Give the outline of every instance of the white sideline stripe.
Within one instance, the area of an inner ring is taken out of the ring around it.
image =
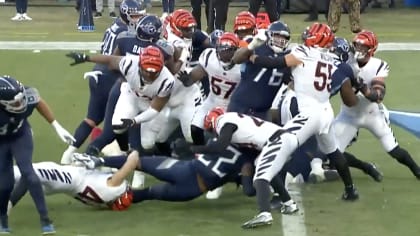
[[[0,49],[5,50],[99,50],[100,48],[101,42],[51,42],[19,41],[0,41]],[[415,42],[409,43],[398,43],[393,42],[389,43],[380,43],[377,51],[396,51],[407,50],[416,51],[420,50],[420,43]]]
[[[296,213],[291,215],[282,215],[282,222],[283,236],[307,236],[306,228],[305,223],[305,214],[303,205],[303,201],[299,185],[295,185],[289,184],[288,190],[291,197],[297,204],[300,210]]]

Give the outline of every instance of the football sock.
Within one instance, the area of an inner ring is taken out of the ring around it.
[[[284,183],[280,175],[276,175],[273,179],[272,178],[271,185],[276,193],[278,193],[280,198],[282,202],[286,202],[291,200],[291,198],[288,192],[283,183]]]
[[[356,158],[353,154],[346,152],[344,152],[343,155],[345,158],[349,166],[352,167],[359,169],[365,172],[366,174],[369,170],[369,166],[370,167],[369,163],[368,163]]]
[[[156,150],[158,155],[171,156],[172,150],[170,146],[170,143],[166,142],[160,143],[156,142],[155,145],[155,146],[157,150]]]
[[[205,145],[205,141],[204,130],[196,126],[192,125],[191,126],[191,134],[193,141],[194,145]]]
[[[267,180],[259,179],[258,179],[254,181],[255,188],[256,190],[257,202],[259,207],[259,211],[262,212],[271,212],[270,203],[270,197],[271,193],[270,189],[270,185]]]
[[[125,132],[121,134],[115,134],[115,138],[117,141],[119,145],[121,150],[123,151],[127,151],[129,150],[129,146],[128,143],[129,139],[128,132]]]
[[[115,156],[103,158],[104,162],[104,166],[110,167],[112,168],[116,168],[118,169],[122,167],[126,161],[127,160],[127,156],[125,155],[121,155],[119,156]]]
[[[137,203],[142,201],[150,199],[149,197],[150,195],[150,187],[146,187],[148,188],[137,190],[133,190],[133,203]]]
[[[252,183],[253,177],[254,176],[240,176],[243,192],[246,196],[255,196],[256,192],[255,188],[254,188]]]
[[[76,142],[72,145],[78,148],[81,146],[88,137],[93,129],[84,119],[79,125],[75,132],[74,137],[76,140]]]
[[[404,149],[399,146],[396,147],[388,153],[400,163],[407,166],[416,176],[419,174],[419,167],[416,163],[412,158],[410,154]]]
[[[346,160],[340,151],[338,149],[332,153],[328,154],[327,155],[331,162],[338,172],[345,186],[351,186],[354,184],[353,183],[350,171]]]

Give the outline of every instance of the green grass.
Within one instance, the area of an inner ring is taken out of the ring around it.
[[[370,133],[362,131],[358,142],[348,150],[365,160],[377,163],[385,177],[383,183],[377,183],[356,169],[352,173],[361,196],[360,201],[353,203],[342,202],[339,198],[343,188],[340,182],[316,185],[304,185],[303,190],[303,202],[305,210],[307,232],[309,236],[357,236],[362,235],[371,236],[418,235],[418,213],[420,209],[418,181],[409,173],[408,169],[400,165],[383,151],[379,143]],[[132,207],[126,212],[115,212],[92,209],[64,195],[55,195],[47,198],[50,214],[58,231],[57,235],[68,236],[80,235],[103,236],[126,235],[157,235],[183,236],[256,235],[261,236],[282,235],[281,218],[279,213],[274,214],[275,224],[270,228],[253,231],[244,231],[239,228],[241,224],[256,213],[256,204],[254,199],[245,197],[230,184],[225,190],[220,201],[208,201],[203,198],[184,203],[145,202]],[[64,56],[65,51],[45,51],[39,52],[2,50],[0,54],[0,73],[12,75],[26,84],[37,88],[53,109],[58,120],[69,130],[73,130],[85,115],[88,96],[88,83],[82,79],[82,73],[91,69],[91,64],[69,67],[70,60]],[[15,9],[11,7],[1,7],[0,12],[0,41],[11,40],[36,41],[99,41],[102,36],[102,32],[111,20],[105,17],[95,22],[97,29],[94,33],[81,33],[76,31],[77,13],[71,8],[53,8],[56,13],[47,14],[52,8],[34,7],[29,9],[34,22],[14,22],[8,21]],[[392,72],[387,80],[387,93],[385,101],[389,109],[419,111],[418,82],[420,56],[414,52],[380,52],[376,55],[389,62]],[[381,41],[420,41],[418,34],[419,10],[393,10],[372,11],[361,16],[364,24],[377,32]],[[36,112],[30,119],[33,128],[35,144],[34,161],[59,161],[62,153],[66,147],[51,128]],[[12,212],[10,224],[14,231],[14,235],[27,236],[40,234],[38,217],[30,197],[26,196]],[[419,139],[394,126],[394,131],[400,145],[404,147],[420,162],[420,154]],[[303,21],[306,15],[285,15],[284,20],[289,23],[296,38],[305,25]],[[347,16],[343,15],[343,26],[347,27]],[[351,36],[344,28],[340,32],[347,37]],[[334,103],[336,108],[339,101],[336,97]],[[241,9],[234,8],[231,15]],[[149,178],[148,183],[155,181]]]

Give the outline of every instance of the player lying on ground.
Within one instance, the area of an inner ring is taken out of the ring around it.
[[[102,165],[115,168],[119,168],[127,176],[134,170],[139,170],[149,174],[164,182],[139,190],[133,190],[133,203],[137,203],[146,200],[181,201],[193,200],[209,190],[212,190],[223,185],[240,173],[244,176],[253,176],[253,162],[257,154],[251,150],[240,148],[230,145],[220,153],[199,155],[196,159],[185,161],[175,159],[163,156],[146,156],[140,157],[138,151],[133,151],[127,156],[119,156],[100,158],[83,154],[74,154],[74,160],[84,163],[86,167],[92,169]],[[241,178],[249,182],[242,182],[243,190],[246,195],[253,195],[255,192],[252,186],[252,178]]]
[[[60,165],[53,162],[42,162],[32,164],[35,171],[41,182],[45,194],[48,195],[59,193],[64,193],[86,204],[101,207],[105,206],[117,210],[123,210],[128,208],[131,204],[132,195],[124,175],[125,171],[123,168],[113,174],[109,172],[105,172],[98,170],[88,170],[83,166]],[[27,186],[23,184],[20,172],[16,165],[14,166],[15,186],[10,199],[9,208],[14,207],[26,193],[28,191]]]

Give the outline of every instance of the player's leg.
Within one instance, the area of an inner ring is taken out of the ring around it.
[[[13,163],[13,157],[10,151],[10,142],[2,142],[0,145],[0,156],[2,157],[0,160],[0,232],[6,233],[10,231],[8,223],[8,217],[7,213],[8,207],[8,203],[14,186]]]
[[[101,149],[113,141],[115,137],[112,126],[112,118],[116,104],[120,95],[120,91],[121,81],[117,80],[113,85],[109,94],[107,102],[105,111],[105,115],[102,133],[94,140],[89,144],[85,152],[91,155],[98,155]]]
[[[28,126],[24,131],[25,133],[15,141],[11,147],[11,151],[16,161],[16,163],[21,173],[21,181],[27,185],[30,194],[34,202],[40,217],[41,224],[43,232],[47,233],[50,232],[52,233],[55,232],[54,227],[53,227],[49,218],[47,208],[43,191],[40,179],[38,178],[32,165],[33,143],[32,136],[32,132]]]

